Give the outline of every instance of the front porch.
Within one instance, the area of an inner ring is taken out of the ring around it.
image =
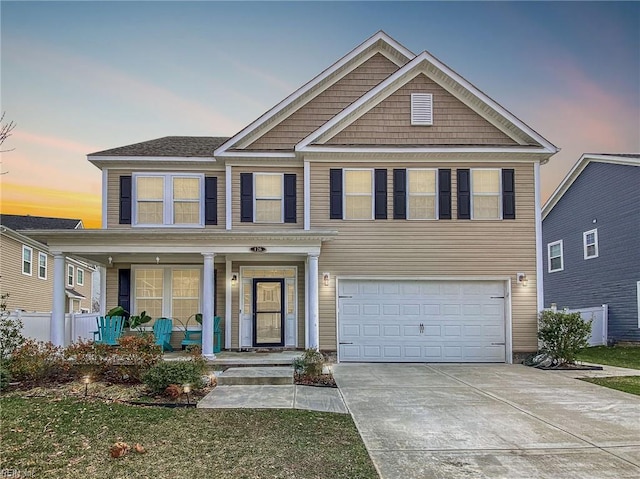
[[[258,367],[271,366],[275,367],[282,366],[291,366],[294,360],[302,355],[304,351],[298,350],[288,350],[286,351],[269,352],[247,351],[241,351],[237,352],[229,351],[223,351],[217,354],[215,358],[207,360],[209,367],[215,369],[223,369],[231,367]],[[184,351],[164,352],[163,359],[167,361],[176,361],[183,360],[188,358],[188,354]]]

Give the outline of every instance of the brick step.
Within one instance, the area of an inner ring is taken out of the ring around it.
[[[293,371],[292,367],[265,366],[267,367],[233,367],[225,370],[217,374],[217,384],[221,386],[244,385],[289,385],[293,384]]]

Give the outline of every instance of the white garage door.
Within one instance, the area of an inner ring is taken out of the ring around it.
[[[340,280],[338,302],[339,361],[390,362],[505,362],[505,297],[504,283],[499,281],[420,281]]]

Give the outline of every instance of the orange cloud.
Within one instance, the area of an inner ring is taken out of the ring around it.
[[[59,149],[84,155],[98,150],[100,148],[90,145],[88,145],[62,138],[55,137],[36,134],[21,130],[15,130],[12,134],[13,140],[16,140],[31,143],[46,147]]]

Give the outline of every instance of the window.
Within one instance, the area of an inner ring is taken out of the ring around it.
[[[437,219],[437,169],[407,169],[407,219]]]
[[[344,169],[344,219],[369,220],[373,219],[373,169]]]
[[[471,207],[473,219],[500,219],[502,215],[501,206],[501,175],[499,169],[471,169]]]
[[[135,270],[135,310],[138,314],[144,311],[150,316],[155,319],[163,316],[163,297],[164,275],[164,269],[158,268],[152,269],[139,269]]]
[[[84,270],[80,268],[77,268],[77,275],[76,282],[78,286],[83,286],[84,284]]]
[[[263,223],[283,223],[283,193],[284,189],[283,180],[283,174],[261,173],[256,173],[254,176],[255,205],[254,210],[254,222]]]
[[[179,270],[177,269],[172,271],[172,310],[171,317],[176,318],[187,318],[200,310],[200,270],[190,269]]]
[[[147,226],[168,225],[203,225],[203,197],[202,193],[203,175],[142,174],[134,174],[135,224]]]
[[[47,277],[47,256],[45,253],[39,252],[38,255],[38,278],[42,279],[46,279]]]
[[[74,266],[72,265],[67,265],[67,279],[66,283],[68,287],[73,287],[74,283]]]
[[[584,259],[590,259],[598,257],[598,239],[597,228],[583,233]]]
[[[413,93],[411,96],[411,125],[423,125],[428,126],[433,124],[433,103],[432,94],[426,93]]]
[[[548,269],[549,273],[563,270],[563,242],[564,241],[561,240],[548,244]]]
[[[22,273],[31,276],[32,274],[32,258],[33,252],[32,248],[27,246],[23,246],[22,251]]]

